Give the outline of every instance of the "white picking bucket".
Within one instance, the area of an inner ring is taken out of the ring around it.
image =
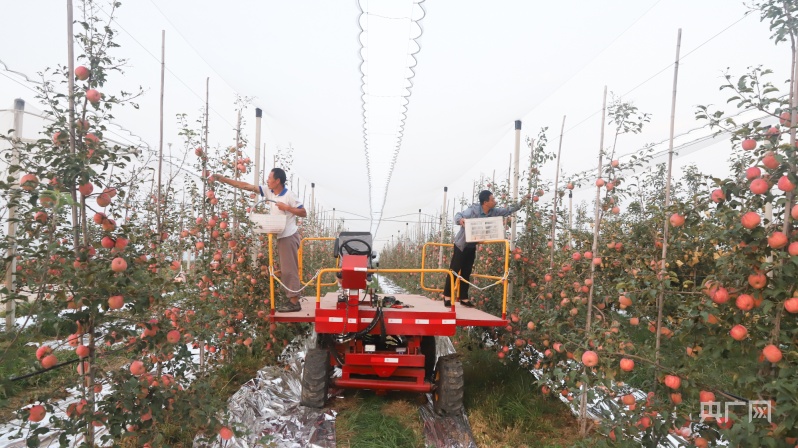
[[[253,232],[259,234],[280,234],[285,229],[287,217],[286,215],[276,215],[257,213],[250,213],[249,218],[252,224]]]

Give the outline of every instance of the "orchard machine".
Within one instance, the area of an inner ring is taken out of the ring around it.
[[[446,274],[454,292],[460,284],[448,269],[430,269],[425,267],[408,269],[377,269],[373,267],[372,236],[367,232],[343,232],[336,238],[305,238],[299,249],[300,275],[302,280],[302,258],[305,241],[324,239],[334,241],[333,255],[336,267],[320,269],[304,286],[316,284],[316,300],[301,300],[302,311],[292,313],[276,313],[274,305],[274,276],[270,276],[271,296],[271,318],[276,322],[313,322],[317,337],[316,346],[307,352],[302,377],[301,405],[319,408],[324,406],[329,388],[371,389],[379,393],[390,391],[408,391],[432,394],[434,410],[441,415],[461,412],[463,401],[463,367],[457,355],[442,356],[436,360],[435,336],[453,336],[458,326],[506,326],[507,277],[509,262],[509,242],[505,240],[482,241],[502,245],[505,256],[503,276],[474,275],[494,280],[504,288],[501,318],[454,302],[448,308],[440,301],[414,294],[378,295],[367,286],[373,274],[411,273],[420,274],[421,288],[434,293],[442,290],[424,286],[424,274]],[[321,294],[322,286],[337,286],[339,291]],[[451,244],[427,243],[422,251],[424,255],[428,246],[451,247]],[[332,372],[335,365],[341,368],[341,376],[333,378]],[[337,276],[332,282],[322,283],[322,276]],[[271,243],[268,257],[272,265]]]

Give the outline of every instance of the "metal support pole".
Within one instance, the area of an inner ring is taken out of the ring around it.
[[[8,209],[8,231],[7,235],[8,243],[8,249],[7,256],[10,260],[5,277],[5,286],[10,296],[14,296],[15,288],[14,282],[16,269],[16,233],[17,225],[15,217],[16,213],[16,206],[13,205],[13,199],[9,202]],[[14,104],[14,131],[15,141],[12,148],[11,166],[19,166],[19,158],[22,135],[22,130],[25,102],[21,99],[15,99]],[[15,300],[9,300],[5,305],[5,328],[6,332],[12,331],[15,323]],[[14,179],[11,184],[10,198],[15,198],[20,187],[18,182],[19,172],[13,173],[9,173]]]

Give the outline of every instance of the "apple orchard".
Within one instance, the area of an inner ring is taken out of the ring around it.
[[[774,83],[767,69],[753,67],[749,73],[727,76],[721,88],[729,92],[731,106],[767,113],[768,120],[736,123],[723,111],[699,106],[695,117],[703,124],[730,134],[728,159],[733,175],[722,179],[689,168],[680,179],[670,179],[665,164],[646,174],[639,174],[652,155],[644,151],[626,161],[616,158],[616,146],[626,133],[643,133],[649,116],[629,103],[614,99],[605,112],[616,141],[601,153],[609,162],[593,174],[570,178],[558,186],[540,169],[555,158],[543,131],[529,142],[531,154],[521,194],[533,196],[520,212],[520,230],[511,259],[512,298],[508,305],[508,327],[457,335],[458,347],[484,345],[507,363],[520,363],[539,372],[539,393],[562,396],[579,408],[583,431],[599,431],[610,446],[655,446],[674,434],[690,446],[798,446],[798,284],[798,253],[796,187],[796,75],[787,84]],[[247,214],[254,198],[206,179],[210,172],[235,178],[251,172],[254,162],[244,156],[246,137],[229,147],[209,147],[202,119],[194,127],[187,116],[179,116],[187,169],[153,189],[141,184],[134,149],[111,144],[105,136],[114,108],[135,106],[136,93],[114,92],[113,78],[121,76],[114,31],[98,18],[96,6],[89,0],[75,38],[81,49],[74,72],[62,65],[50,70],[38,95],[53,121],[40,141],[25,144],[6,136],[20,150],[0,188],[8,207],[16,207],[16,239],[4,239],[6,271],[14,266],[14,291],[27,290],[34,296],[28,307],[37,328],[56,323],[58,344],[30,348],[32,360],[9,377],[63,371],[77,393],[66,398],[31,392],[21,408],[17,435],[35,446],[40,435],[57,433],[62,447],[78,438],[88,445],[165,446],[175,425],[195,428],[206,437],[228,439],[242,430],[223,420],[224,398],[213,393],[216,372],[239,368],[242,358],[256,354],[270,362],[299,328],[269,322],[267,248],[262,237],[250,232]],[[798,8],[792,1],[755,1],[760,17],[772,27],[774,42],[796,51]],[[380,253],[380,268],[420,268],[423,243],[441,241],[437,230],[414,241],[400,240]],[[771,419],[751,419],[741,406],[722,416],[704,414],[702,403],[729,402],[740,399],[770,402]],[[596,187],[597,203],[578,208],[571,229],[562,200],[569,189],[582,186]],[[505,255],[497,246],[479,245],[475,272],[495,274],[502,271]],[[619,410],[614,419],[590,420],[585,408],[597,395],[611,398]],[[494,288],[471,291],[478,308],[501,314],[501,291]],[[303,237],[331,235],[312,214],[300,224]],[[306,271],[328,265],[329,250],[305,253]],[[410,292],[419,292],[419,276],[404,273],[391,278]],[[511,201],[509,184],[480,184],[494,192],[500,203]],[[28,300],[11,291],[6,295],[23,309]],[[10,348],[33,336],[21,330]],[[452,222],[440,233],[451,243]],[[428,253],[427,265],[437,264],[438,253]],[[629,392],[631,386],[646,393],[644,399]],[[9,360],[9,350],[0,351],[0,364]]]

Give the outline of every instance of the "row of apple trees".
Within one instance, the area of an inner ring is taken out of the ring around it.
[[[179,162],[165,163],[160,179],[151,168],[155,150],[114,145],[107,137],[115,109],[134,106],[139,93],[114,92],[113,79],[121,76],[126,61],[117,57],[116,35],[110,21],[118,13],[119,3],[114,3],[110,20],[93,0],[84,0],[79,7],[75,44],[81,49],[74,72],[59,64],[47,71],[38,96],[52,121],[42,139],[30,144],[17,141],[11,132],[5,138],[18,150],[4,155],[10,164],[9,177],[0,181],[0,196],[15,213],[16,237],[3,238],[4,271],[14,269],[13,289],[5,291],[4,300],[23,305],[32,297],[27,328],[17,329],[17,344],[49,321],[68,322],[58,339],[34,348],[38,362],[3,382],[63,369],[74,372],[74,384],[66,400],[53,398],[54,391],[29,393],[29,404],[20,410],[13,437],[25,439],[34,447],[42,437],[57,438],[63,447],[78,439],[86,446],[127,443],[139,446],[165,446],[161,424],[172,419],[209,437],[231,438],[238,429],[224,423],[224,399],[211,391],[215,369],[234,362],[236,352],[273,352],[286,344],[294,329],[278,328],[269,319],[268,249],[263,235],[252,233],[247,217],[255,197],[206,180],[211,171],[235,178],[250,177],[255,164],[246,154],[247,139],[239,135],[230,146],[209,145],[203,117],[191,124],[186,116],[178,116],[183,144]],[[321,247],[306,254],[306,280],[318,268],[329,265],[329,251]],[[301,224],[305,236],[322,236],[330,231],[311,216]],[[248,103],[240,99],[235,108],[243,111]],[[72,76],[75,88],[70,92],[66,81]],[[0,351],[0,364],[8,353]],[[280,162],[291,162],[284,154]]]

